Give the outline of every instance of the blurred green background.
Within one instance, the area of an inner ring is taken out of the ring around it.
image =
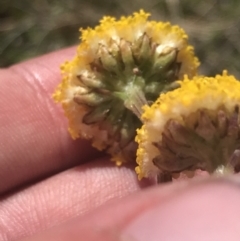
[[[61,48],[79,43],[79,34],[78,30],[80,27],[95,26],[103,15],[110,15],[118,17],[122,15],[128,15],[141,8],[152,13],[152,19],[167,21],[181,26],[188,34],[190,39],[190,43],[194,45],[196,52],[202,63],[201,70],[201,74],[212,75],[222,72],[222,69],[227,69],[230,73],[235,75],[240,79],[240,69],[239,65],[240,59],[240,0],[204,0],[200,1],[186,0],[138,0],[134,1],[126,0],[0,0],[0,67],[5,67],[20,61]]]

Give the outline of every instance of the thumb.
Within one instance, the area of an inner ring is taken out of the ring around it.
[[[39,236],[24,240],[33,241],[47,240],[50,241],[80,240],[97,241],[157,241],[162,240],[167,241],[174,240],[195,241],[199,240],[210,241],[234,241],[240,240],[240,233],[239,226],[240,218],[238,214],[240,212],[239,201],[240,195],[238,182],[222,179],[208,179],[200,182],[191,182],[191,184],[184,182],[151,188],[101,207],[92,212],[39,235]]]

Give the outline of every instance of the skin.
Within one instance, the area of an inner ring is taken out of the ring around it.
[[[0,70],[0,178],[0,240],[6,241],[15,240],[38,241],[42,240],[55,241],[76,240],[101,241],[182,240],[240,240],[239,224],[240,225],[239,207],[240,189],[238,176],[221,178],[202,178],[154,186],[151,182],[146,180],[139,182],[133,170],[134,164],[118,168],[109,161],[109,157],[93,149],[87,141],[82,140],[72,141],[67,131],[67,123],[60,106],[55,104],[51,99],[51,95],[61,79],[59,65],[67,59],[74,57],[75,47],[53,53],[15,65],[7,69]]]

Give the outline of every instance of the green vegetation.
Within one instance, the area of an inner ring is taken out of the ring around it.
[[[103,15],[112,15],[118,17],[122,15],[127,15],[142,8],[152,13],[152,18],[158,20],[169,21],[172,23],[180,25],[189,34],[190,42],[195,46],[196,52],[202,62],[201,73],[208,75],[214,75],[222,72],[222,69],[227,69],[230,73],[235,75],[240,78],[240,14],[240,1],[236,0],[204,0],[200,1],[182,0],[137,0],[135,1],[123,0],[31,0],[0,0],[0,67],[4,67],[34,56],[79,43],[79,35],[78,28],[96,25]]]

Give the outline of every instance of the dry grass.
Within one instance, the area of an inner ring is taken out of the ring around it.
[[[117,17],[129,14],[142,8],[152,13],[152,18],[159,20],[169,21],[182,27],[186,30],[190,37],[190,41],[195,47],[197,53],[202,63],[201,71],[203,74],[212,75],[222,72],[222,69],[228,69],[230,73],[234,74],[240,79],[239,63],[240,49],[240,14],[240,1],[236,0],[204,0],[200,1],[186,0],[138,0],[134,1],[124,0],[33,0],[0,0],[0,66],[4,67],[28,58],[78,43],[79,34],[78,31],[79,27],[94,26],[103,15],[113,15]]]

